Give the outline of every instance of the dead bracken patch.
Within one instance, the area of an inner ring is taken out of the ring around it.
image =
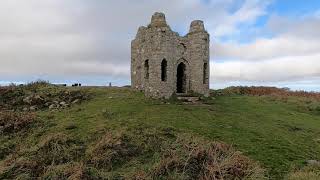
[[[132,175],[129,175],[131,176],[126,179],[137,180],[146,180],[151,178],[148,178],[148,174],[146,172],[142,171],[138,171],[136,172]]]
[[[174,145],[164,153],[159,163],[154,167],[152,175],[153,178],[159,177],[172,179],[172,176],[177,176],[183,179],[201,179],[205,180],[218,179],[264,179],[264,170],[257,164],[239,152],[235,151],[231,146],[217,142],[211,142],[205,143],[201,142],[197,143],[193,142],[183,141]],[[179,148],[176,146],[182,146]]]
[[[289,173],[285,179],[290,180],[315,180],[320,179],[320,166],[318,165],[308,165],[300,169],[295,169],[293,172]]]
[[[264,171],[260,166],[239,152],[234,150],[231,146],[218,142],[210,142],[202,139],[198,139],[184,134],[179,135],[171,128],[160,129],[135,128],[121,133],[115,133],[110,131],[104,132],[102,136],[89,145],[85,146],[80,142],[75,141],[67,135],[61,133],[48,135],[42,138],[35,146],[28,149],[19,151],[6,157],[6,159],[0,163],[0,179],[30,179],[34,178],[47,179],[111,179],[109,178],[145,180],[146,179],[201,179],[205,180],[214,179],[264,179]],[[142,165],[131,169],[132,163]],[[147,168],[142,168],[145,163],[149,164]]]
[[[112,171],[117,167],[121,167],[123,163],[128,162],[133,158],[140,156],[147,153],[156,153],[160,155],[160,159],[156,161],[152,168],[146,171],[138,170],[133,174],[131,178],[136,179],[201,179],[205,180],[214,179],[264,179],[265,175],[264,170],[256,163],[230,146],[226,144],[218,142],[210,142],[193,138],[186,135],[179,136],[176,140],[172,139],[163,143],[161,131],[154,131],[154,134],[144,131],[136,131],[140,134],[135,137],[131,135],[121,134],[114,135],[109,132],[95,144],[89,151],[88,165],[92,165],[96,168]],[[158,137],[158,148],[149,144],[155,142],[148,137]],[[132,138],[137,138],[142,142],[138,143]]]
[[[240,86],[238,87],[229,87],[222,90],[214,91],[213,90],[212,95],[216,96],[223,95],[248,95],[259,96],[270,95],[282,98],[285,98],[290,96],[307,98],[316,100],[320,100],[320,93],[315,92],[297,91],[292,91],[287,88],[267,87],[259,86],[261,87],[254,87],[256,86],[248,87],[244,86]]]
[[[97,174],[95,174],[90,171],[82,162],[80,163],[76,163],[73,162],[69,163],[55,166],[51,166],[47,169],[45,173],[42,177],[44,178],[42,179],[61,179],[76,180],[89,179],[93,180],[97,179],[103,179]]]
[[[36,115],[33,113],[21,113],[9,111],[0,111],[0,135],[3,134],[7,134],[17,132],[28,128],[32,122],[33,123],[35,121]]]

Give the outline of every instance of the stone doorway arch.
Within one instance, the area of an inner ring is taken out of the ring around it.
[[[187,75],[186,64],[184,62],[180,62],[177,67],[177,74],[176,91],[178,93],[186,93],[187,91]]]

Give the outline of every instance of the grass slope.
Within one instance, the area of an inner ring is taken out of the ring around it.
[[[285,177],[293,168],[302,166],[307,159],[320,159],[320,115],[318,111],[309,111],[306,104],[295,98],[290,98],[285,101],[281,101],[267,96],[219,96],[212,100],[206,100],[206,104],[192,105],[184,105],[169,101],[165,103],[158,100],[150,100],[144,97],[142,93],[136,92],[126,88],[87,88],[89,92],[93,94],[94,99],[58,112],[42,111],[38,113],[41,119],[47,121],[46,127],[42,129],[37,129],[36,132],[24,138],[24,144],[34,145],[43,134],[65,133],[83,142],[89,142],[98,132],[107,129],[115,131],[122,131],[126,129],[144,127],[150,127],[158,129],[174,129],[179,132],[201,136],[209,140],[216,140],[226,142],[258,162],[267,169],[270,178],[277,179]],[[129,168],[134,168],[135,164],[128,164]],[[11,141],[18,141],[22,140],[17,137]],[[2,142],[8,141],[2,138]]]

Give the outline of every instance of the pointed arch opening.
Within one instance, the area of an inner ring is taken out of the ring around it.
[[[177,93],[186,93],[187,78],[186,71],[186,65],[182,62],[178,65],[177,70],[177,86],[176,84],[177,88]]]

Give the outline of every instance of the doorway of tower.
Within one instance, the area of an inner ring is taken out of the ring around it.
[[[177,88],[176,86],[177,90],[176,88],[177,93],[186,93],[187,76],[186,73],[186,66],[182,61],[177,67]]]

